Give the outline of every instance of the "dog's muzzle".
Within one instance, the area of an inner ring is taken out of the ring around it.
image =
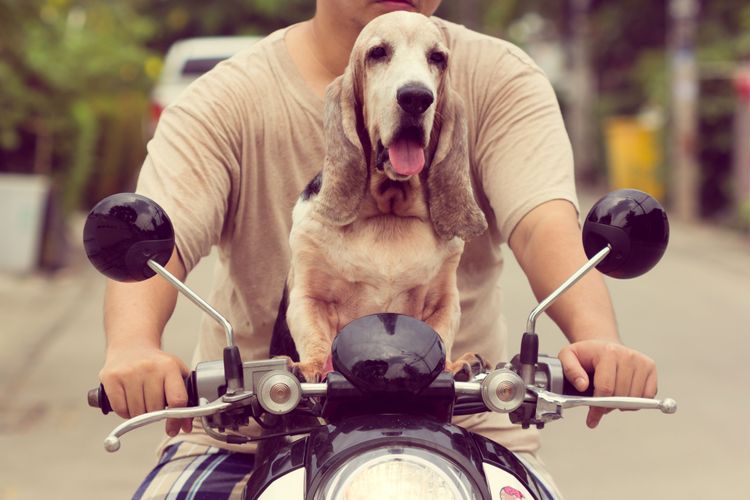
[[[434,96],[431,90],[421,84],[408,84],[399,88],[397,92],[397,101],[400,107],[407,113],[413,116],[418,116],[422,114],[431,106],[434,101]]]
[[[378,141],[377,145],[376,154],[376,166],[377,170],[383,172],[386,164],[389,160],[388,150],[384,147],[381,141]]]

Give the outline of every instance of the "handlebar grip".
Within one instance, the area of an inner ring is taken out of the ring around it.
[[[593,374],[589,373],[588,375],[589,379],[589,385],[587,389],[582,392],[577,390],[574,385],[567,380],[567,378],[564,378],[563,385],[563,395],[570,396],[593,397],[594,391]]]
[[[88,391],[87,398],[89,407],[100,408],[103,415],[105,415],[112,411],[112,409],[105,390],[103,385],[101,383],[99,386]]]
[[[103,385],[101,383],[99,386],[88,391],[87,398],[89,407],[99,408],[104,416],[113,411],[109,400]],[[198,406],[197,386],[195,379],[195,372],[193,371],[183,379],[185,384],[188,396],[188,401],[187,406]]]

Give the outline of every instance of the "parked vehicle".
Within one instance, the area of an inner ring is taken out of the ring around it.
[[[595,397],[577,392],[565,379],[558,359],[538,354],[537,319],[553,301],[594,267],[614,277],[631,278],[650,270],[665,252],[669,230],[665,212],[654,199],[639,191],[622,190],[602,198],[588,214],[583,230],[584,246],[590,260],[530,313],[518,356],[467,382],[457,382],[445,369],[445,351],[438,335],[424,322],[394,313],[375,314],[352,321],[336,336],[332,349],[333,370],[322,383],[301,383],[288,371],[285,359],[242,361],[229,324],[220,314],[164,269],[175,242],[169,219],[157,204],[137,194],[118,194],[101,201],[90,213],[84,231],[85,248],[93,265],[111,278],[124,281],[144,280],[158,273],[225,327],[227,342],[223,360],[200,363],[186,380],[190,400],[186,408],[167,409],[139,415],[117,426],[104,441],[107,451],[119,450],[121,436],[139,427],[168,418],[201,418],[206,431],[218,440],[275,442],[257,456],[257,467],[245,489],[247,499],[298,499],[390,498],[388,490],[403,498],[500,500],[504,494],[529,499],[552,499],[553,495],[522,461],[502,446],[451,423],[451,416],[491,411],[506,413],[519,425],[540,427],[561,417],[565,408],[580,406],[626,409],[658,409],[667,414],[677,411],[674,400],[621,397]],[[230,437],[224,432],[247,424],[251,418],[259,422],[266,432],[256,437]],[[102,386],[89,392],[89,403],[106,414],[111,410]],[[303,427],[294,427],[291,418],[313,417]],[[298,441],[286,442],[286,436],[303,435]]]
[[[177,98],[182,91],[194,80],[211,69],[219,63],[262,38],[254,36],[225,36],[221,37],[198,37],[179,40],[170,47],[165,57],[163,67],[159,78],[151,93],[150,102],[150,113],[147,134],[149,139],[153,134],[160,116],[164,109]]]

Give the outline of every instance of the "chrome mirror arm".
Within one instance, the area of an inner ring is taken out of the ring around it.
[[[519,356],[520,362],[518,369],[520,375],[523,381],[528,385],[533,384],[535,379],[535,374],[538,357],[538,338],[536,332],[536,319],[544,312],[565,292],[569,289],[591,270],[602,262],[612,251],[612,247],[609,244],[597,253],[555,290],[543,300],[533,309],[528,318],[526,329],[523,335]]]
[[[224,353],[224,361],[227,386],[226,391],[227,394],[239,394],[243,392],[244,388],[244,381],[241,357],[239,351],[234,342],[233,328],[225,317],[162,266],[150,258],[147,263],[150,268],[166,280],[180,292],[220,324],[223,328],[226,334],[227,346]]]
[[[595,255],[554,291],[542,301],[537,306],[530,314],[527,321],[526,332],[532,333],[536,333],[536,319],[549,308],[559,296],[569,289],[583,277],[593,268],[600,264],[610,253],[612,248],[609,244]]]
[[[147,263],[150,268],[166,280],[180,292],[220,324],[224,329],[228,346],[234,346],[234,341],[233,328],[226,318],[225,318],[209,304],[178,279],[165,268],[151,259]]]

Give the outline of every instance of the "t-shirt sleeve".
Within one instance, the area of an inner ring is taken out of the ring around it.
[[[242,107],[231,80],[233,71],[231,67],[218,68],[193,83],[174,104],[168,107],[161,116],[155,135],[148,145],[148,153],[139,177],[137,191],[153,199],[165,209],[174,226],[177,249],[188,272],[221,240],[231,219],[234,193],[232,187],[237,182],[240,166],[240,138],[244,128],[238,115]]]
[[[484,85],[486,90],[477,129],[476,160],[481,187],[494,213],[496,227],[502,242],[507,242],[518,222],[531,210],[542,203],[555,199],[568,200],[578,209],[575,187],[572,149],[562,118],[559,105],[551,85],[542,71],[519,49],[503,41],[491,57],[492,61]]]

